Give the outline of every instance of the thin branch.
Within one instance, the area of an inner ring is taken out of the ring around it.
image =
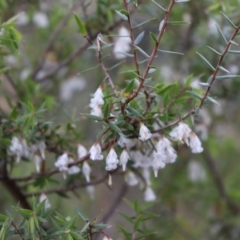
[[[107,223],[109,219],[112,215],[116,209],[119,204],[121,203],[122,199],[127,192],[128,188],[129,187],[125,184],[127,183],[123,183],[123,184],[117,196],[112,204],[108,209],[107,213],[100,219],[100,223],[101,222]]]
[[[108,173],[101,178],[97,180],[90,182],[75,184],[68,186],[56,189],[52,189],[44,191],[44,193],[48,195],[49,194],[58,193],[62,193],[67,192],[80,188],[88,186],[95,185],[99,184],[103,182],[107,179],[108,179]],[[24,195],[25,197],[38,196],[42,194],[42,191],[37,191],[39,192],[27,193]]]
[[[208,96],[213,84],[216,79],[216,76],[220,68],[224,58],[228,52],[228,51],[232,44],[232,42],[237,35],[240,29],[240,24],[235,30],[227,44],[217,64],[217,66],[214,71],[213,74],[212,78],[206,91],[198,107],[198,108],[202,108],[203,105],[205,100]]]
[[[153,61],[158,50],[159,44],[167,25],[167,22],[169,18],[170,14],[175,3],[175,0],[171,0],[170,4],[169,4],[168,8],[165,13],[165,16],[163,20],[162,28],[161,28],[157,37],[157,42],[156,42],[150,57],[148,61],[147,65],[143,74],[141,78],[141,81],[138,87],[134,93],[127,99],[123,105],[123,107],[124,109],[126,105],[135,98],[137,97],[140,91],[143,87],[144,86],[144,82],[147,76],[151,65]]]
[[[72,15],[73,10],[77,10],[76,9],[79,4],[74,4],[70,9],[68,13],[64,16],[55,29],[50,37],[50,38],[42,55],[40,58],[39,64],[38,65],[35,70],[34,70],[32,75],[33,79],[35,79],[37,74],[43,66],[43,65],[45,61],[45,56],[48,51],[50,51],[54,44],[57,38],[60,33],[60,32],[65,26],[68,21]]]

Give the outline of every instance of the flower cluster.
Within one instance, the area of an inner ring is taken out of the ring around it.
[[[70,167],[68,166],[70,162],[71,163],[75,161],[70,157],[69,157],[67,153],[63,153],[62,155],[58,157],[57,161],[55,163],[55,167],[57,167],[59,171],[63,173],[63,176],[65,180],[66,178],[66,174],[73,175],[71,174],[76,174],[80,172],[80,168],[77,166],[72,166]]]
[[[101,107],[104,103],[104,98],[103,100],[104,95],[103,94],[102,89],[103,88],[99,87],[94,94],[92,99],[90,101],[90,105],[89,105],[91,109],[90,114],[93,115],[100,117],[102,117],[102,112]]]
[[[37,172],[40,172],[41,161],[45,160],[45,154],[46,146],[44,142],[45,141],[41,141],[36,143],[29,146],[24,138],[19,138],[15,136],[14,136],[11,141],[11,144],[8,150],[8,154],[11,156],[15,156],[16,158],[16,162],[19,163],[22,157],[25,158],[33,158],[33,160],[34,160]]]
[[[201,153],[203,150],[200,139],[198,137],[189,127],[188,125],[182,122],[180,122],[177,127],[174,128],[170,133],[170,135],[174,141],[184,141],[191,149],[193,153]]]

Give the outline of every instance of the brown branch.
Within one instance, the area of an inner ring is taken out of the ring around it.
[[[117,196],[112,204],[108,209],[107,213],[100,219],[100,222],[107,223],[109,219],[112,215],[116,209],[117,206],[121,203],[122,199],[127,192],[128,188],[129,187],[125,184],[127,183],[123,183],[121,188]]]
[[[166,28],[168,19],[169,19],[170,14],[175,3],[175,0],[171,0],[170,4],[169,4],[168,8],[165,13],[165,18],[164,16],[163,23],[162,28],[161,28],[157,37],[157,42],[156,42],[150,57],[148,61],[147,65],[143,74],[141,78],[141,81],[137,89],[125,102],[123,107],[124,107],[131,101],[138,96],[139,93],[142,88],[143,88],[145,79],[147,76],[151,65],[153,61],[158,50],[158,47],[160,43],[160,41]]]
[[[76,7],[80,4],[74,4],[69,11],[62,19],[59,23],[57,27],[55,29],[50,37],[50,38],[44,51],[44,52],[40,58],[40,61],[38,65],[34,71],[33,70],[32,78],[35,79],[36,79],[37,74],[41,69],[42,68],[45,61],[45,56],[48,51],[50,51],[54,44],[56,40],[56,39],[60,33],[60,32],[65,26],[69,19],[72,15],[73,10],[76,10]]]
[[[56,189],[52,189],[44,191],[44,193],[48,195],[49,194],[58,193],[62,193],[74,190],[78,188],[84,187],[92,185],[96,185],[101,183],[108,179],[109,174],[107,173],[101,178],[97,180],[90,182],[75,184],[68,186]],[[41,195],[43,191],[37,191],[39,192],[27,193],[24,196],[26,197],[37,196]]]
[[[198,107],[199,108],[201,108],[203,105],[206,98],[207,98],[210,91],[215,80],[216,80],[216,76],[220,68],[224,58],[228,52],[228,51],[232,44],[232,42],[237,35],[240,29],[240,24],[235,30],[227,44],[217,64],[217,66],[214,71],[213,74],[212,78],[206,91]]]

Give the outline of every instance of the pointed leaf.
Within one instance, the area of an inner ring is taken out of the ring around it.
[[[211,102],[216,104],[220,106],[220,105],[214,98],[207,96],[207,100],[209,100]]]
[[[150,58],[150,56],[144,51],[139,47],[135,45],[133,46],[139,51],[146,57]]]
[[[219,33],[221,37],[225,44],[226,43],[227,44],[228,43],[223,33],[217,24],[215,23],[216,26]]]
[[[223,80],[236,78],[240,78],[240,75],[224,75],[220,76],[216,76],[216,79],[219,80]]]
[[[151,32],[150,31],[150,36],[152,40],[156,43],[158,43],[157,39],[153,33]]]
[[[196,98],[200,99],[201,100],[202,100],[202,96],[197,93],[193,91],[186,91]]]
[[[144,36],[145,32],[146,31],[144,31],[140,33],[136,38],[134,42],[135,45],[138,45],[140,43]]]
[[[225,15],[222,11],[221,13],[233,27],[234,28],[236,29],[238,27]]]
[[[74,13],[74,16],[77,23],[80,31],[83,36],[86,37],[87,35],[86,29],[83,23],[76,13]]]
[[[218,68],[225,72],[229,73],[229,71],[223,67],[222,66],[218,66]]]
[[[197,52],[196,52],[204,62],[210,69],[214,71],[215,69],[210,63],[204,56]]]
[[[127,21],[128,19],[128,17],[124,14],[119,11],[115,10],[115,11],[119,17],[123,20]]]
[[[207,46],[209,49],[216,53],[220,56],[223,55],[217,51],[209,46]]]

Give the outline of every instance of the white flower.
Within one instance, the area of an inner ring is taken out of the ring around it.
[[[104,103],[104,98],[103,100],[104,95],[103,94],[102,89],[103,88],[99,87],[94,94],[93,98],[90,101],[90,105],[89,105],[91,109],[90,114],[93,115],[100,117],[102,117],[102,112],[101,107]]]
[[[112,238],[105,236],[104,236],[102,240],[112,240]]]
[[[88,163],[85,161],[83,164],[82,168],[82,172],[87,182],[90,182],[90,177],[91,169]]]
[[[60,156],[58,158],[54,165],[58,168],[60,172],[63,172],[63,176],[65,180],[66,176],[66,172],[68,171],[68,155],[69,154],[65,153]]]
[[[126,170],[126,166],[128,161],[130,158],[128,153],[126,149],[124,149],[121,154],[120,157],[120,165],[122,165],[123,172],[124,171]]]
[[[96,105],[95,107],[91,109],[90,114],[98,117],[102,117],[103,116],[101,106],[100,105]]]
[[[30,146],[30,151],[32,155],[33,155],[39,151],[40,155],[43,160],[45,159],[45,155],[46,145],[44,141],[41,141],[37,143]]]
[[[130,171],[125,175],[125,180],[127,184],[127,185],[132,186],[134,186],[138,184],[139,183],[138,179],[134,173]]]
[[[164,168],[166,164],[165,161],[165,156],[160,153],[154,151],[153,153],[153,157],[152,166],[154,173],[155,177],[159,176],[158,175],[158,170]]]
[[[117,143],[120,147],[130,149],[133,145],[134,147],[134,143],[132,139],[127,138],[124,134],[120,134],[120,136]]]
[[[101,147],[99,143],[94,143],[94,144],[90,149],[89,151],[90,155],[90,159],[93,160],[103,160],[103,155],[101,155]]]
[[[111,171],[116,169],[119,162],[118,157],[114,149],[112,148],[114,147],[112,147],[109,152],[106,158],[106,167],[105,167],[107,171]]]
[[[152,163],[150,156],[145,155],[143,154],[139,151],[131,151],[130,153],[130,157],[134,162],[134,163],[133,167],[136,168],[150,167],[151,165],[151,161]]]
[[[188,165],[188,177],[190,181],[194,183],[197,182],[204,181],[206,178],[206,173],[203,167],[199,162],[195,160],[191,160]]]
[[[78,147],[77,151],[78,157],[78,159],[80,159],[84,157],[88,154],[87,150],[83,145],[79,144]]]
[[[129,31],[124,27],[122,27],[119,29],[119,33],[118,33],[120,37],[117,39],[114,45],[113,52],[116,59],[122,59],[126,58],[126,57],[125,53],[129,52],[131,50],[130,43],[131,45],[131,40]]]
[[[145,141],[151,138],[152,135],[150,131],[144,124],[144,123],[141,122],[140,124],[139,137],[140,135],[139,139],[142,141]]]
[[[86,187],[86,191],[87,191],[90,197],[90,199],[94,200],[95,196],[95,190],[94,186],[90,185]]]
[[[173,147],[172,146],[171,142],[165,137],[164,136],[160,138],[160,139],[156,145],[156,149],[158,154],[162,156],[163,160],[166,164],[168,163],[172,163],[176,161],[177,156]]]
[[[72,175],[77,174],[81,171],[79,167],[77,166],[72,166],[68,168],[68,174]],[[68,163],[70,163],[74,162],[74,159],[70,158],[68,158]]]
[[[203,150],[200,139],[198,137],[194,132],[191,132],[189,136],[189,141],[188,143],[190,144],[188,144],[191,149],[193,153],[201,153]]]
[[[35,164],[36,170],[39,174],[40,170],[41,164],[43,160],[39,155],[35,154],[33,157],[34,162]]]
[[[9,150],[9,154],[13,156],[16,156],[16,162],[19,163],[21,159],[21,157],[29,157],[29,149],[28,147],[25,139],[20,139],[14,136],[11,141],[11,144],[8,150]]]
[[[156,200],[156,196],[154,192],[151,187],[148,186],[145,190],[144,193],[144,200],[147,202],[155,201]]]
[[[49,23],[47,15],[43,12],[36,12],[33,16],[33,21],[36,26],[40,28],[44,28],[48,27]]]
[[[45,209],[49,209],[51,206],[50,202],[49,201],[47,196],[43,193],[42,192],[39,199],[39,203],[43,202],[45,199]]]
[[[184,141],[188,146],[188,140],[189,134],[190,134],[192,130],[190,129],[188,125],[182,122],[180,122],[170,133],[170,135],[174,141]]]

